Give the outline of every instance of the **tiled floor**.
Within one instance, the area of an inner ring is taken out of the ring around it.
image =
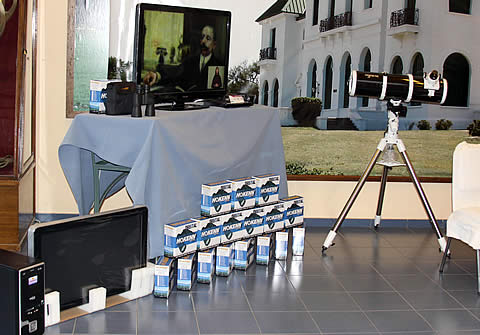
[[[382,228],[377,232],[367,227],[359,228],[342,227],[333,247],[322,257],[321,247],[329,228],[307,228],[305,256],[271,263],[267,268],[255,264],[245,272],[235,270],[229,278],[219,278],[211,285],[197,284],[191,292],[174,292],[167,301],[149,296],[48,328],[45,334],[365,334],[408,334],[427,335],[480,334],[480,297],[476,295],[475,255],[472,249],[455,240],[452,244],[452,258],[447,264],[444,275],[437,273],[441,258],[436,237],[431,229]]]

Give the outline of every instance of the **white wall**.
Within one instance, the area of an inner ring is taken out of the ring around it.
[[[66,50],[67,24],[67,1],[63,0],[39,1],[39,12],[38,47],[39,57],[37,85],[38,91],[37,128],[37,213],[78,213],[77,207],[58,160],[58,148],[71,123],[65,116]],[[290,194],[299,194],[305,197],[306,217],[336,218],[355,184],[351,182],[307,182],[291,181],[289,185]],[[388,183],[384,207],[384,218],[415,219],[422,219],[426,218],[412,186],[408,183]],[[437,218],[444,219],[448,216],[450,209],[450,184],[425,184],[425,189]],[[367,183],[349,217],[356,218],[370,218],[374,216],[378,191],[378,183]],[[109,199],[103,209],[128,206],[131,202],[124,191]]]

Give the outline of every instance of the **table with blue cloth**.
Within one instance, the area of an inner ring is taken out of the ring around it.
[[[124,186],[135,205],[145,204],[149,210],[148,257],[163,255],[164,225],[174,221],[200,216],[201,185],[205,183],[268,173],[280,174],[281,180],[279,192],[281,198],[288,196],[284,154],[278,110],[260,106],[227,109],[213,106],[207,109],[190,111],[156,111],[156,117],[133,118],[129,116],[112,116],[92,114],[80,114],[75,117],[59,148],[59,160],[76,201],[81,215],[89,214],[94,200],[92,153],[107,162],[131,168],[129,174],[115,187],[108,194],[113,194]],[[102,171],[100,178],[100,193],[122,172]]]

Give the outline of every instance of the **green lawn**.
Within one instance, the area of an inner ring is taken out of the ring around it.
[[[362,174],[376,149],[376,147],[383,136],[383,131],[330,131],[301,127],[282,127],[282,132],[286,163],[303,163],[308,170],[316,168],[321,170],[321,174],[338,175],[352,175],[357,176]],[[434,130],[426,131],[415,130],[417,131],[399,131],[399,136],[403,141],[407,149],[408,154],[418,176],[429,177],[451,177],[452,154],[456,145],[469,137],[468,132],[464,130],[454,130],[442,131]],[[409,176],[405,167],[395,167],[388,175]],[[381,175],[381,166],[376,165],[371,175]],[[400,154],[397,159],[401,161]]]

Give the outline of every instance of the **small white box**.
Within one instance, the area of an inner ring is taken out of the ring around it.
[[[196,279],[197,273],[197,254],[195,253],[186,256],[177,260],[177,290],[191,290],[192,287]]]
[[[235,255],[234,266],[236,269],[245,270],[254,262],[256,253],[256,238],[251,238],[249,239],[235,242]]]
[[[256,205],[264,205],[277,202],[279,199],[279,192],[280,176],[273,174],[266,174],[262,175],[254,176],[256,183]]]
[[[216,247],[216,261],[215,272],[217,276],[229,276],[233,268],[234,264],[234,255],[235,257],[234,243],[228,243],[230,244]]]
[[[220,244],[221,240],[222,228],[225,220],[229,218],[225,217],[227,216],[222,215],[214,217],[204,217],[194,218],[197,222],[197,239],[198,249],[202,250],[210,248],[215,247]]]
[[[176,263],[174,259],[162,256],[156,258],[154,274],[155,278],[154,285],[154,290],[153,294],[156,297],[168,298],[175,284],[176,278]]]
[[[288,246],[288,231],[283,230],[285,231],[279,231],[275,233],[275,258],[279,260],[282,260],[287,258]]]
[[[212,216],[230,212],[231,210],[231,203],[232,183],[229,181],[220,181],[202,185],[201,216]]]
[[[284,229],[285,225],[284,223],[285,221],[285,207],[284,203],[280,202],[279,203],[265,206],[263,207],[265,214],[264,234],[265,233],[278,231]]]
[[[107,88],[108,83],[121,81],[116,79],[114,80],[90,80],[90,98],[89,107],[90,113],[98,113],[102,114],[106,113],[105,103],[106,101],[106,92],[102,90]]]
[[[304,204],[303,197],[299,196],[292,196],[285,198],[281,199],[285,206],[285,213],[284,217],[285,221],[285,228],[288,228],[296,226],[302,225],[303,223]]]
[[[222,228],[221,243],[227,243],[236,241],[245,238],[244,218],[243,211],[239,211],[241,212],[237,212],[226,214],[227,220],[225,220]]]
[[[263,234],[264,230],[264,219],[265,219],[263,207],[257,208],[247,209],[243,211],[244,216],[244,220],[245,234],[247,238],[250,237],[259,235]]]
[[[178,257],[197,251],[197,221],[191,219],[187,219],[164,225],[164,255],[168,257]]]
[[[305,228],[301,227],[296,227],[291,229],[293,230],[292,234],[292,251],[293,255],[298,256],[300,256],[304,254],[304,246],[305,232]]]
[[[215,248],[214,248],[203,251],[199,251],[197,255],[198,255],[198,265],[197,282],[202,283],[211,284],[215,270]]]
[[[254,207],[256,202],[255,194],[256,192],[256,183],[254,177],[245,177],[243,178],[233,179],[229,180],[232,184],[232,210],[238,210],[250,208]]]
[[[261,236],[257,236],[257,248],[256,263],[260,265],[267,265],[272,260],[274,256],[275,246],[275,236],[272,232]]]

